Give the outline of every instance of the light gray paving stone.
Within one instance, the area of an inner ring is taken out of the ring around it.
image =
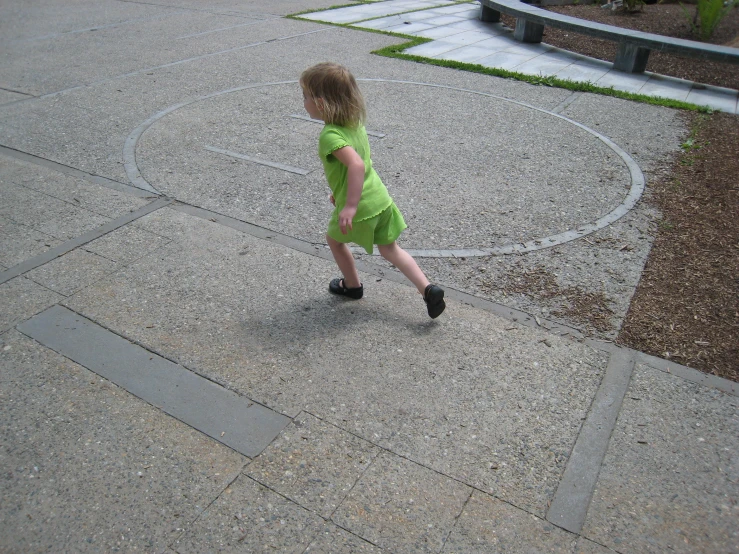
[[[480,8],[474,5],[458,4],[449,6],[434,8],[436,12],[440,13],[451,14],[458,14],[470,12],[478,12]]]
[[[3,501],[0,505],[0,530],[4,544],[19,552],[61,551],[72,552],[96,552],[120,550],[161,551],[214,500],[243,467],[245,458],[173,419],[90,372],[12,330],[0,337],[0,393],[4,414],[0,427],[2,459],[7,471],[3,481]]]
[[[579,82],[588,82],[595,83],[611,69],[611,64],[607,62],[597,63],[585,63],[577,61],[572,64],[556,71],[555,76],[562,79],[568,79]]]
[[[0,215],[12,221],[22,224],[59,239],[69,239],[80,235],[110,221],[109,218],[24,187],[10,183],[3,186],[0,192]]]
[[[281,552],[301,554],[323,528],[324,522],[319,516],[293,503],[242,474],[222,492],[214,503],[209,506],[198,520],[193,523],[172,545],[179,554],[210,552]]]
[[[463,45],[474,44],[490,38],[489,34],[481,32],[469,30],[461,33],[448,36],[443,40],[446,42]]]
[[[490,47],[481,48],[475,45],[463,47],[447,52],[441,55],[442,59],[453,60],[463,62],[474,62],[482,58],[489,56],[496,48]]]
[[[619,551],[642,552],[736,552],[739,544],[739,529],[736,524],[739,513],[739,405],[737,397],[695,384],[644,365],[637,365],[609,446],[582,533],[585,537]]]
[[[537,43],[531,44],[514,41],[514,43],[504,50],[507,52],[517,54],[526,55],[532,58],[555,51],[552,47],[544,43]]]
[[[595,83],[603,87],[613,87],[614,89],[629,92],[638,93],[646,82],[648,81],[650,76],[647,74],[633,74],[620,72],[612,69]]]
[[[390,453],[383,453],[377,458],[333,516],[333,521],[352,532],[392,552],[439,552],[446,537],[472,491],[469,487]]]
[[[248,476],[306,508],[328,518],[347,495],[357,480],[379,453],[379,449],[370,443],[317,419],[312,415],[303,413],[284,429],[265,451],[252,461],[245,471]]]
[[[565,68],[572,64],[572,60],[567,61],[563,61],[559,59],[548,59],[547,54],[543,54],[532,59],[517,66],[516,71],[523,73],[535,75],[549,75]]]
[[[532,56],[531,55],[517,54],[503,51],[499,51],[489,56],[478,60],[476,63],[489,67],[493,67],[512,70],[521,64],[529,60]]]
[[[463,32],[463,30],[458,29],[454,29],[450,27],[444,26],[439,27],[434,27],[430,29],[423,31],[418,32],[417,36],[433,39],[442,39],[448,36],[456,34]]]
[[[26,273],[27,278],[45,287],[65,296],[71,295],[101,278],[117,270],[119,265],[114,261],[79,248]]]
[[[572,553],[578,536],[567,532],[533,515],[483,493],[475,491],[463,511],[442,550],[443,554],[490,554],[507,552]]]
[[[171,240],[132,225],[126,225],[85,245],[83,249],[118,263],[127,263],[161,247],[167,244]]]
[[[640,94],[644,94],[652,96],[658,96],[671,99],[685,101],[692,87],[692,83],[688,81],[652,74],[649,79],[640,90]]]
[[[3,332],[50,306],[58,302],[63,298],[60,294],[41,286],[22,276],[10,280],[0,285],[0,304],[2,308],[0,312],[0,332]]]
[[[406,34],[414,35],[425,30],[435,28],[431,25],[426,24],[423,22],[409,22],[407,23],[402,23],[398,25],[385,28],[385,30],[392,32]]]
[[[693,85],[685,101],[700,105],[706,105],[716,109],[730,113],[737,114],[737,101],[739,98],[739,92],[734,90],[706,85]]]
[[[451,23],[450,26],[453,27],[468,30],[479,31],[484,33],[488,35],[491,34],[492,29],[489,23],[479,21],[476,17],[474,18],[470,18],[466,17],[466,12],[458,14],[464,19],[460,22]]]
[[[446,36],[443,40],[436,40],[432,42],[423,44],[404,50],[404,53],[412,55],[430,57],[434,57],[460,47],[461,43],[448,41],[447,39],[456,35]]]
[[[7,267],[13,266],[27,259],[44,252],[62,242],[58,239],[0,216],[0,261]]]
[[[493,35],[489,38],[474,45],[477,47],[484,48],[490,48],[492,52],[509,48],[516,46],[517,44],[509,33],[503,34]]]
[[[464,18],[448,15],[447,14],[437,15],[440,13],[435,11],[430,13],[438,14],[434,17],[426,20],[426,23],[436,26],[447,26],[451,24],[464,22],[466,20]],[[460,33],[463,29],[460,29]]]

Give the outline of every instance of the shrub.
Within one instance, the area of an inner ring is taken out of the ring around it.
[[[719,23],[730,10],[737,5],[736,1],[724,3],[724,0],[698,0],[694,15],[691,16],[690,11],[681,3],[684,12],[690,23],[693,34],[699,37],[701,41],[706,41],[710,39]]]

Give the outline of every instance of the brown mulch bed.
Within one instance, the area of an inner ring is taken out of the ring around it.
[[[661,209],[663,217],[643,274],[618,338],[620,344],[739,382],[739,154],[739,116],[723,113],[709,115],[686,115],[693,130],[669,177],[651,184],[651,198]]]
[[[611,25],[643,31],[682,39],[697,40],[691,33],[690,21],[685,14],[682,6],[677,3],[660,3],[649,5],[643,5],[639,11],[629,13],[621,10],[615,11],[595,5],[577,5],[546,8],[559,13]],[[739,90],[739,64],[722,63],[692,58],[687,58],[656,52],[651,52],[648,60],[647,71],[700,83],[730,88]],[[616,42],[597,39],[569,31],[546,27],[543,41],[549,44],[595,58],[610,61],[615,59],[617,48]],[[739,8],[733,8],[718,25],[709,43],[736,46],[739,35]],[[695,6],[686,5],[685,9],[695,13]]]
[[[739,382],[739,116],[722,113],[698,114],[685,112],[686,125],[691,131],[682,153],[659,181],[648,183],[648,201],[655,202],[662,214],[656,238],[618,338],[620,344]],[[681,6],[675,2],[643,6],[640,12],[627,14],[589,5],[550,7],[553,11],[581,18],[695,41]],[[739,90],[739,66],[655,53],[651,53],[647,71]],[[617,50],[614,43],[552,28],[545,28],[544,42],[592,57],[612,61]],[[739,47],[739,8],[734,8],[719,26],[710,42]],[[505,15],[504,22],[511,26],[516,23]]]

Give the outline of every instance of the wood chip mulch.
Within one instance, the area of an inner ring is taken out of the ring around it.
[[[643,274],[618,338],[620,344],[683,364],[708,373],[739,382],[739,116],[723,113],[709,115],[693,114],[686,116],[693,131],[683,147],[684,151],[675,163],[671,175],[659,182],[651,183],[650,200],[660,208],[663,217]]]

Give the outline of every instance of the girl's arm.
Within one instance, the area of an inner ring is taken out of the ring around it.
[[[358,204],[360,200],[364,182],[365,172],[365,165],[362,159],[356,151],[350,146],[346,146],[337,150],[332,153],[339,161],[347,167],[348,171],[347,196],[346,203],[339,215],[339,226],[342,234],[346,234],[347,227],[352,230],[352,221],[356,213]]]

